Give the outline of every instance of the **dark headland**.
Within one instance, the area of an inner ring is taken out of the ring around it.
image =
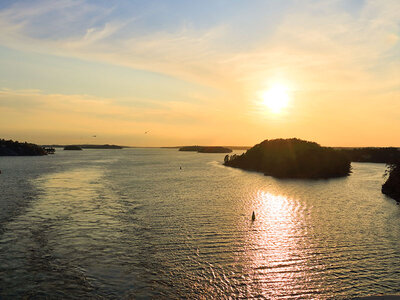
[[[256,145],[241,155],[225,156],[224,164],[227,166],[253,171],[262,172],[266,175],[281,178],[300,178],[311,179],[328,178],[348,176],[350,172],[351,163],[347,156],[342,152],[329,147],[322,147],[316,143],[293,138],[291,139],[282,139],[266,140]]]
[[[32,143],[23,142],[23,143],[17,141],[0,139],[0,156],[32,156],[47,155],[47,151],[43,148],[42,147]]]
[[[389,166],[388,173],[388,177],[385,183],[383,184],[382,189],[382,193],[383,193],[399,202],[400,202],[400,163],[394,163]]]
[[[232,149],[220,146],[185,146],[180,148],[179,147],[179,151],[192,151],[202,153],[231,153],[232,151]]]

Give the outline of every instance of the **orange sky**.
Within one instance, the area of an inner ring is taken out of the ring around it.
[[[314,141],[327,146],[400,146],[400,1],[256,1],[252,2],[204,1],[192,5],[175,1],[121,2],[117,7],[95,1],[20,1],[0,5],[0,137],[43,144],[104,143],[138,146],[167,146],[197,144],[212,145],[253,145],[265,139],[295,137]],[[284,95],[268,92],[283,89]],[[283,97],[287,103],[281,107]]]

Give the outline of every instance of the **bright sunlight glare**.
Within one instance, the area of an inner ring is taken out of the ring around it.
[[[262,96],[263,102],[263,103],[268,109],[274,113],[280,113],[284,108],[288,106],[289,101],[289,97],[288,90],[285,86],[279,85],[275,85],[268,90],[264,92]]]

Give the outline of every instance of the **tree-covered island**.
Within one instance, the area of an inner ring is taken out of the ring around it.
[[[225,147],[217,146],[185,146],[179,148],[179,151],[192,151],[202,153],[230,153],[233,151],[230,149]]]
[[[350,174],[351,163],[347,156],[343,153],[330,147],[322,147],[316,143],[293,138],[291,139],[282,139],[266,140],[256,145],[241,155],[225,156],[224,165],[241,169],[262,172],[266,175],[281,178],[299,178],[312,179],[327,178],[347,176]]]

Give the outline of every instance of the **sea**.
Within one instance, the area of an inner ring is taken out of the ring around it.
[[[344,299],[377,295],[400,295],[400,205],[380,192],[386,168],[384,164],[352,163],[352,173],[349,177],[324,180],[285,180],[223,166],[224,154],[180,152],[176,149],[128,148],[130,149],[67,151],[58,148],[54,155],[31,157],[0,157],[0,299],[280,299]]]

